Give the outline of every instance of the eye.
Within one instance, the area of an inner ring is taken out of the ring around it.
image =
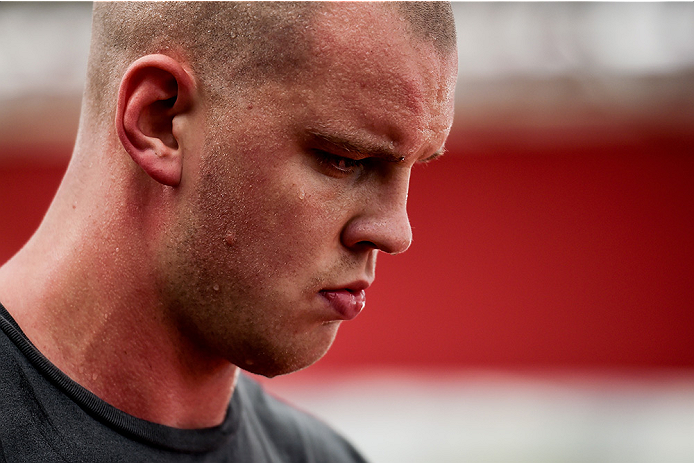
[[[321,169],[327,174],[334,177],[344,177],[362,172],[369,158],[359,159],[354,159],[336,155],[320,150],[314,150],[314,153]]]

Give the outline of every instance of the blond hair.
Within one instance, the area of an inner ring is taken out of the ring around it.
[[[90,112],[89,119],[104,122],[112,121],[118,84],[128,65],[138,58],[147,54],[162,53],[182,60],[191,67],[209,94],[231,94],[242,86],[272,78],[289,78],[297,75],[308,61],[311,35],[305,32],[316,13],[324,4],[317,2],[94,2],[92,33],[84,108]],[[441,54],[448,53],[455,49],[455,29],[451,7],[447,2],[383,2],[384,7],[393,8],[405,19],[414,38],[430,41]]]

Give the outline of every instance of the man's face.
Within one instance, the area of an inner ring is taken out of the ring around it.
[[[408,38],[399,17],[371,3],[347,6],[332,6],[314,23],[315,58],[292,84],[270,81],[234,97],[232,109],[213,109],[198,162],[188,164],[180,189],[191,192],[187,202],[181,203],[180,222],[170,231],[167,255],[163,262],[167,273],[165,292],[181,323],[201,343],[243,369],[271,376],[301,369],[319,359],[331,345],[341,321],[355,317],[363,305],[362,292],[374,279],[377,250],[395,254],[406,250],[411,241],[411,231],[405,208],[411,169],[440,150],[451,126],[456,57],[441,58],[431,45]]]

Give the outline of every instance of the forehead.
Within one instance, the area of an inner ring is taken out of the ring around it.
[[[456,54],[445,57],[440,55],[431,44],[416,39],[407,31],[408,23],[393,10],[378,3],[334,3],[321,10],[313,22],[312,58],[300,97],[302,104],[310,106],[317,117],[324,111],[331,114],[322,120],[351,125],[349,129],[355,132],[367,132],[372,137],[379,134],[405,151],[415,151],[428,142],[442,144],[452,123],[453,109],[453,93],[457,69]],[[337,106],[346,119],[339,122],[336,118]]]

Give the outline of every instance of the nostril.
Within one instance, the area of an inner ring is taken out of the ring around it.
[[[412,231],[406,209],[406,203],[403,199],[403,195],[389,194],[385,199],[368,201],[364,205],[361,213],[351,218],[342,229],[340,238],[344,246],[352,251],[378,250],[390,254],[400,254],[409,248],[412,237]]]
[[[375,243],[371,241],[360,241],[355,244],[352,248],[358,251],[367,251],[375,249],[380,249],[380,247]]]

